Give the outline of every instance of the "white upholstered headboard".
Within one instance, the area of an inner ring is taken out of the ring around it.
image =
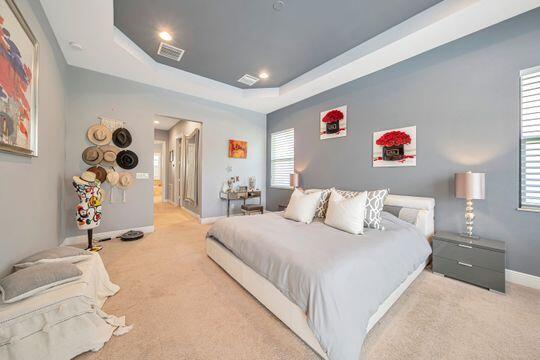
[[[393,214],[406,221],[413,223],[416,227],[420,229],[430,242],[434,232],[434,216],[435,198],[395,195],[389,194],[384,202],[385,210]]]

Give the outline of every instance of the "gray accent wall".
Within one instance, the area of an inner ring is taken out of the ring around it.
[[[203,126],[202,137],[202,201],[201,216],[206,218],[225,215],[225,203],[219,199],[219,191],[223,182],[230,175],[227,171],[227,165],[232,166],[232,173],[240,176],[246,184],[248,176],[255,175],[261,186],[265,188],[266,119],[265,115],[220,104],[87,70],[69,67],[69,96],[66,108],[67,123],[66,138],[66,160],[64,182],[65,189],[64,206],[64,217],[66,221],[66,237],[84,235],[84,232],[78,230],[74,220],[74,207],[78,200],[71,185],[71,177],[83,171],[88,167],[81,161],[81,152],[90,144],[86,137],[87,128],[98,121],[97,117],[101,116],[124,121],[132,134],[133,144],[129,147],[139,155],[139,165],[131,173],[142,172],[151,174],[153,170],[153,150],[154,134],[153,121],[156,114],[201,122]],[[103,203],[103,221],[95,233],[139,227],[149,226],[153,225],[152,182],[151,178],[147,180],[136,180],[132,188],[127,191],[127,202],[122,204],[120,191],[115,190],[115,202],[111,204],[108,200]],[[249,154],[246,160],[229,159],[227,153],[229,138],[249,141]],[[104,188],[109,191],[107,183]]]
[[[272,113],[267,116],[267,147],[272,132],[295,127],[295,168],[301,175],[301,185],[306,188],[335,186],[344,189],[369,189],[390,188],[392,194],[436,197],[435,230],[464,231],[464,201],[454,198],[453,173],[470,170],[487,173],[487,199],[475,201],[475,230],[480,236],[507,241],[507,268],[540,276],[540,213],[517,211],[519,190],[519,70],[540,65],[540,10],[535,10],[409,60]],[[417,125],[417,167],[373,168],[371,161],[373,131]],[[320,112],[341,105],[348,105],[348,135],[342,138],[320,141],[318,131]],[[291,191],[267,188],[267,204],[269,209],[277,209],[278,204],[287,202]],[[270,148],[267,154],[267,183],[270,184]]]
[[[58,245],[63,237],[63,205],[62,200],[64,184],[64,162],[65,124],[64,111],[66,70],[67,66],[43,11],[38,1],[17,0],[17,4],[39,43],[38,108],[38,146],[39,156],[30,158],[0,152],[0,198],[1,202],[0,217],[0,276],[8,272],[13,263],[35,252]]]

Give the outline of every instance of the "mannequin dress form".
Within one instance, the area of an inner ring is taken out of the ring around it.
[[[93,242],[93,229],[99,226],[102,218],[102,209],[101,204],[103,197],[103,192],[100,186],[100,182],[95,178],[95,174],[86,172],[79,177],[77,176],[73,177],[73,185],[79,198],[79,204],[75,206],[76,212],[76,221],[77,225],[80,230],[87,230],[88,240],[88,245],[87,250],[96,251],[101,250],[102,246],[94,245]]]

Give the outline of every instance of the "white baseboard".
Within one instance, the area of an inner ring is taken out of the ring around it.
[[[540,277],[507,269],[505,270],[506,277],[506,281],[517,284],[536,289],[540,289]]]
[[[97,233],[93,233],[93,239],[98,240],[101,238],[106,238],[110,237],[113,238],[117,237],[126,232],[130,230],[142,231],[144,233],[150,233],[154,232],[154,227],[153,225],[147,226],[128,229],[124,229],[105,232]],[[63,246],[68,245],[72,245],[79,244],[88,242],[87,235],[86,234],[70,237],[65,238],[62,244]]]
[[[200,220],[199,220],[201,224],[211,224],[221,219],[227,217],[225,216],[219,216],[215,217],[212,217],[200,218]]]
[[[200,215],[190,210],[185,207],[181,207],[181,209],[188,213],[190,215],[198,221],[200,222]]]

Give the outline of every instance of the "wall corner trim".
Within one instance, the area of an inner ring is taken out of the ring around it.
[[[506,281],[516,284],[536,289],[540,289],[540,277],[534,275],[523,273],[508,269],[507,268],[505,272],[506,276]]]
[[[113,239],[130,230],[134,230],[141,231],[146,234],[154,232],[154,225],[149,226],[139,227],[128,229],[114,230],[112,231],[97,233],[94,234],[94,241],[98,240],[101,238],[105,238],[109,237],[113,238]],[[61,245],[62,246],[80,244],[87,242],[87,235],[81,235],[75,236],[65,238]]]

